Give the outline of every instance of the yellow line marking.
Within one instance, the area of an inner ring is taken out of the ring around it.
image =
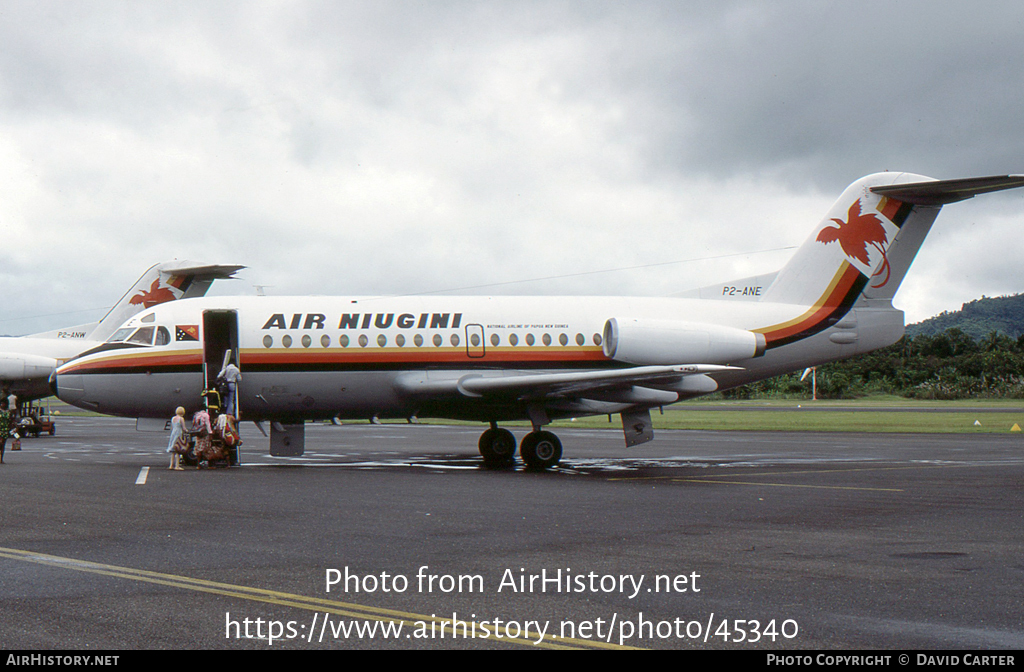
[[[358,619],[400,623],[405,627],[416,628],[418,623],[434,623],[440,626],[430,631],[453,635],[452,640],[463,638],[484,639],[500,643],[504,642],[542,648],[561,649],[596,648],[621,650],[637,648],[597,641],[568,638],[545,634],[540,642],[541,632],[526,631],[519,638],[486,636],[471,634],[467,637],[455,636],[461,628],[452,628],[451,619],[324,599],[150,571],[104,564],[10,548],[0,547],[0,557],[117,578],[127,579],[229,597],[350,617]],[[482,624],[460,619],[471,632],[482,629]],[[431,639],[443,639],[432,635]]]

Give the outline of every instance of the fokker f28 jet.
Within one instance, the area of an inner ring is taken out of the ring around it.
[[[228,278],[244,266],[222,266],[173,261],[151,266],[122,298],[99,321],[21,337],[0,337],[0,387],[16,394],[20,401],[27,401],[51,395],[50,378],[59,365],[87,350],[102,344],[125,320],[141,311],[161,303],[182,298],[202,297],[216,278]]]
[[[438,417],[489,422],[478,443],[486,464],[500,465],[514,462],[516,439],[497,423],[528,418],[534,429],[519,442],[519,455],[529,467],[544,469],[558,464],[563,450],[558,437],[542,428],[555,418],[620,413],[627,447],[653,438],[650,409],[887,346],[903,335],[904,314],[892,306],[893,297],[942,206],[983,193],[1024,186],[1024,175],[940,181],[907,173],[878,173],[850,185],[786,265],[778,273],[705,287],[675,298],[597,297],[257,297],[203,298],[160,305],[132,317],[107,344],[59,368],[55,383],[59,398],[80,407],[118,416],[168,418],[178,405],[197,410],[201,395],[228,358],[237,363],[243,374],[235,412],[240,418],[271,422],[270,449],[272,455],[302,455],[305,419]],[[133,335],[156,326],[176,335],[169,344],[139,343]]]

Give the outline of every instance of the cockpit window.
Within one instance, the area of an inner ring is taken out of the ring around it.
[[[107,342],[112,343],[124,341],[133,331],[133,328],[121,328],[116,331],[111,337],[107,339]]]
[[[136,329],[132,327],[118,329],[114,334],[107,339],[107,343],[114,343],[125,342],[138,345],[168,345],[171,341],[170,331],[165,326],[147,326]]]
[[[127,339],[127,343],[132,343],[146,345],[152,344],[155,328],[153,327],[141,327],[131,337]]]

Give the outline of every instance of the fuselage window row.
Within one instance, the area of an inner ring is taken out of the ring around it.
[[[474,333],[469,336],[469,346],[479,347],[483,344],[480,336]],[[533,346],[538,342],[533,333],[526,333],[523,343],[527,346]],[[294,342],[292,336],[287,334],[281,337],[281,347],[290,348]],[[338,345],[343,348],[349,347],[351,343],[349,336],[343,333],[338,339]],[[384,334],[378,334],[375,340],[379,347],[388,347],[388,337]],[[274,347],[274,337],[268,334],[262,338],[263,346],[268,349]],[[508,345],[515,347],[521,343],[517,334],[512,333],[507,337]],[[402,333],[395,336],[394,343],[397,347],[406,347],[406,338]],[[361,334],[357,340],[359,346],[364,348],[369,346],[370,342],[368,335]],[[560,346],[568,346],[570,341],[568,334],[560,333],[557,339]],[[303,348],[311,348],[313,340],[309,335],[303,335],[300,341]],[[501,343],[501,337],[496,333],[492,333],[489,340],[492,347],[498,347]],[[320,343],[323,348],[331,348],[332,340],[327,334],[320,337]],[[445,341],[440,334],[434,334],[431,341],[435,347],[441,347]],[[417,347],[422,347],[425,341],[421,334],[415,334],[411,342]],[[553,342],[552,336],[545,332],[540,339],[544,346],[551,346]],[[577,346],[584,346],[587,338],[581,333],[577,333],[574,340]],[[461,342],[459,334],[452,334],[449,341],[453,347],[458,347]],[[601,334],[594,333],[592,340],[596,347],[602,344]],[[169,341],[169,336],[158,336],[158,345],[162,345],[161,340]]]

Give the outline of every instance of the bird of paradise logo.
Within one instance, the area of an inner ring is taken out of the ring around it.
[[[826,226],[818,234],[816,240],[826,245],[838,241],[845,255],[849,258],[857,260],[866,265],[870,265],[868,245],[874,247],[882,256],[882,264],[872,277],[877,277],[884,272],[885,276],[881,283],[870,285],[874,288],[882,287],[889,281],[890,269],[884,246],[888,243],[888,237],[880,218],[872,213],[862,213],[861,199],[857,199],[849,208],[846,221],[836,218],[830,219],[838,226]]]
[[[149,308],[155,305],[169,301],[173,301],[177,298],[170,289],[160,287],[160,280],[156,279],[152,284],[149,291],[142,290],[130,299],[129,303],[133,305],[143,304],[144,308]]]

